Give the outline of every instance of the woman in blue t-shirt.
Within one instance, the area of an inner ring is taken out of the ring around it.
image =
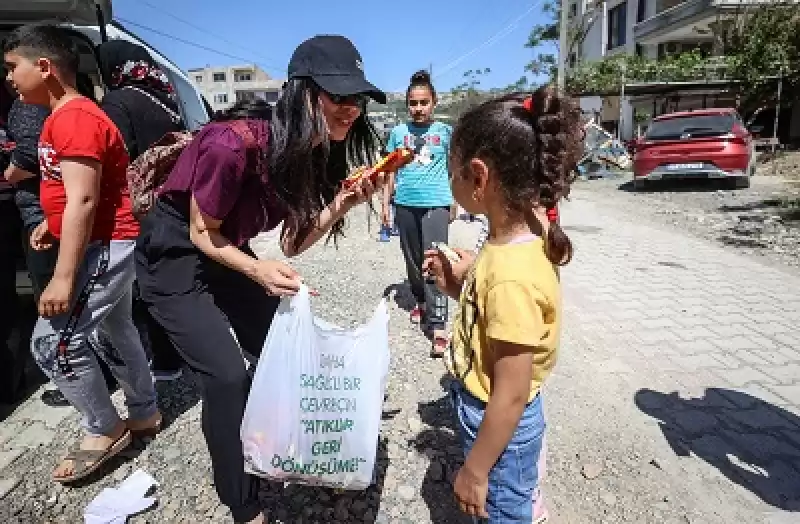
[[[391,152],[400,147],[408,147],[415,152],[415,160],[398,171],[384,192],[382,220],[388,225],[390,213],[390,200],[394,189],[395,223],[399,232],[401,247],[407,266],[408,279],[417,304],[411,312],[411,322],[425,325],[432,338],[431,356],[440,358],[446,347],[447,300],[433,283],[427,283],[422,274],[423,252],[431,247],[432,242],[447,242],[453,200],[451,194],[447,166],[447,158],[452,130],[451,126],[433,120],[433,110],[438,100],[428,72],[420,71],[412,76],[406,97],[410,120],[393,128],[388,139],[387,151]]]

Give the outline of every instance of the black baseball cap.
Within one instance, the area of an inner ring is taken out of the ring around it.
[[[288,69],[288,75],[289,79],[306,77],[313,80],[325,91],[331,94],[343,96],[360,94],[367,95],[379,103],[386,104],[386,98],[385,93],[367,81],[364,74],[362,57],[350,40],[342,36],[336,35],[318,35],[307,40],[300,44],[291,57]]]

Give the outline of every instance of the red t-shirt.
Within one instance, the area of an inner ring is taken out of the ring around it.
[[[90,240],[131,240],[138,236],[139,226],[131,211],[131,205],[126,175],[129,160],[123,137],[115,125],[98,106],[89,99],[81,97],[70,101],[50,115],[45,121],[39,142],[38,153],[41,172],[40,199],[50,232],[57,238],[61,237],[62,223],[67,197],[61,174],[60,160],[64,158],[83,158],[98,161],[102,166],[99,201],[97,207]]]

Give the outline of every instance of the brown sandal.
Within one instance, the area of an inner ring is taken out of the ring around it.
[[[159,417],[155,424],[149,427],[140,429],[128,428],[134,438],[154,438],[160,433],[163,428],[163,416],[159,416]]]
[[[61,461],[68,460],[73,462],[73,474],[66,476],[58,476],[52,475],[52,480],[61,483],[68,483],[76,481],[86,477],[94,472],[110,459],[128,447],[131,442],[131,432],[126,430],[120,437],[105,450],[86,450],[78,448],[74,449],[67,454]]]

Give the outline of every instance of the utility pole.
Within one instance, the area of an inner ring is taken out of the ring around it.
[[[433,66],[431,62],[429,65],[429,74],[431,77],[432,79],[433,75]]]
[[[558,67],[557,87],[560,92],[565,91],[566,63],[567,59],[566,55],[568,51],[567,46],[568,18],[569,0],[560,0],[560,17]]]

